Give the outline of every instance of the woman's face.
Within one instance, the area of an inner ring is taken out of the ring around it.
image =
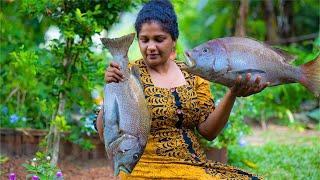
[[[138,39],[140,50],[146,63],[150,66],[152,67],[166,63],[170,57],[170,56],[174,56],[174,52],[173,50],[176,42],[173,40],[170,34],[162,30],[161,26],[157,23],[156,22],[153,22],[149,23],[145,23],[143,24],[139,33]]]

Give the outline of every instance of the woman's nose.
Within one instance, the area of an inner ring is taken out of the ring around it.
[[[149,45],[148,43],[147,49],[148,51],[152,51],[156,50],[156,47],[155,43],[150,43]]]

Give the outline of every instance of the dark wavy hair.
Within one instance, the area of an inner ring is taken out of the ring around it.
[[[138,36],[142,26],[142,24],[146,23],[157,22],[162,28],[162,29],[170,34],[173,40],[175,40],[178,38],[179,34],[177,19],[173,6],[170,1],[166,0],[152,0],[145,4],[138,14],[135,24],[135,29],[137,33],[137,37]]]

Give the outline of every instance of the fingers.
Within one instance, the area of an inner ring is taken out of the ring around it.
[[[240,75],[239,75],[236,80],[235,85],[231,87],[231,91],[232,91],[234,95],[239,96],[245,92],[242,91],[245,91],[244,86],[245,83],[244,82],[246,82],[247,80],[247,76],[246,78],[243,83],[242,80],[242,76]]]
[[[236,86],[240,86],[241,85],[242,77],[243,76],[239,75],[236,80],[235,84]]]
[[[124,77],[121,71],[120,72],[120,67],[117,63],[113,62],[111,62],[110,65],[105,72],[105,81],[108,83],[115,82],[117,83],[121,81],[124,81]]]
[[[118,70],[114,68],[112,70],[111,68],[109,69],[105,72],[105,79],[107,83],[115,82],[119,82],[124,80],[124,78],[121,72]]]
[[[247,73],[246,75],[246,79],[245,79],[244,83],[247,84],[250,82],[251,77],[251,73]]]
[[[261,80],[256,80],[256,83],[259,82],[259,84],[256,84],[257,86],[251,88],[246,92],[248,93],[244,95],[246,96],[242,96],[244,97],[249,96],[253,94],[259,93],[260,92],[270,85],[270,82],[267,82],[261,85],[260,86],[260,82]],[[261,79],[261,77],[259,78]]]
[[[261,91],[270,85],[270,82],[266,82],[266,83],[262,85],[260,91]]]
[[[251,73],[247,73],[245,77],[245,79],[243,79],[241,75],[238,76],[235,82],[235,84],[231,89],[234,94],[239,97],[244,97],[260,92],[267,87],[267,86],[271,84],[269,82],[265,83],[262,84],[261,81],[262,81],[262,77],[258,75],[252,83],[251,80],[252,76]]]
[[[110,63],[110,67],[112,67],[116,68],[120,70],[120,65],[112,61]]]
[[[260,84],[261,80],[261,76],[257,76],[256,81],[255,79],[255,84],[258,85]]]
[[[260,85],[261,81],[261,76],[257,76],[257,77],[254,82],[252,86],[252,90],[253,92],[257,92],[262,91],[260,90],[262,86]]]
[[[106,83],[113,83],[111,82],[119,83],[120,81],[113,77],[106,77],[105,79]]]

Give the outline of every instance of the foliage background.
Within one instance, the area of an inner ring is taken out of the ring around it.
[[[109,53],[101,48],[101,44],[96,39],[102,36],[116,37],[134,31],[133,26],[134,20],[142,1],[107,1],[96,1],[92,3],[88,1],[70,1],[69,6],[58,0],[52,1],[19,1],[7,0],[1,2],[0,18],[1,28],[0,78],[1,90],[0,95],[1,107],[1,127],[24,127],[42,129],[48,129],[59,106],[59,93],[64,92],[66,100],[65,110],[60,118],[64,125],[63,129],[73,131],[68,139],[86,147],[91,148],[85,141],[78,138],[82,133],[95,133],[92,129],[93,107],[101,101],[101,88],[103,84],[103,74],[110,58]],[[280,119],[287,125],[293,124],[298,121],[292,118],[292,114],[302,112],[301,104],[310,101],[318,101],[304,87],[298,84],[292,84],[265,89],[262,93],[246,98],[238,98],[229,122],[220,136],[212,142],[202,140],[205,145],[221,147],[237,143],[240,137],[249,132],[249,127],[243,122],[247,118],[254,119],[262,124],[271,119]],[[200,0],[173,0],[179,21],[180,35],[177,49],[179,59],[183,59],[183,51],[211,39],[234,35],[238,16],[238,10],[242,1]],[[289,1],[283,0],[272,0],[277,26],[277,36],[282,40],[309,35],[317,34],[311,38],[304,39],[297,41],[274,44],[298,56],[293,65],[300,65],[313,59],[319,55],[320,48],[319,27],[320,1],[314,0]],[[249,11],[246,25],[247,35],[261,41],[267,41],[268,28],[264,15],[264,1],[249,1]],[[226,88],[216,84],[212,84],[211,88],[216,104],[226,91]],[[134,44],[130,49],[129,57],[132,61],[140,57],[136,40]],[[319,104],[316,109],[306,113],[313,114],[313,121],[319,123]],[[49,29],[55,29],[59,36],[50,40]],[[68,83],[60,83],[68,78],[68,73],[72,75]],[[69,62],[70,66],[66,66],[65,61]]]

